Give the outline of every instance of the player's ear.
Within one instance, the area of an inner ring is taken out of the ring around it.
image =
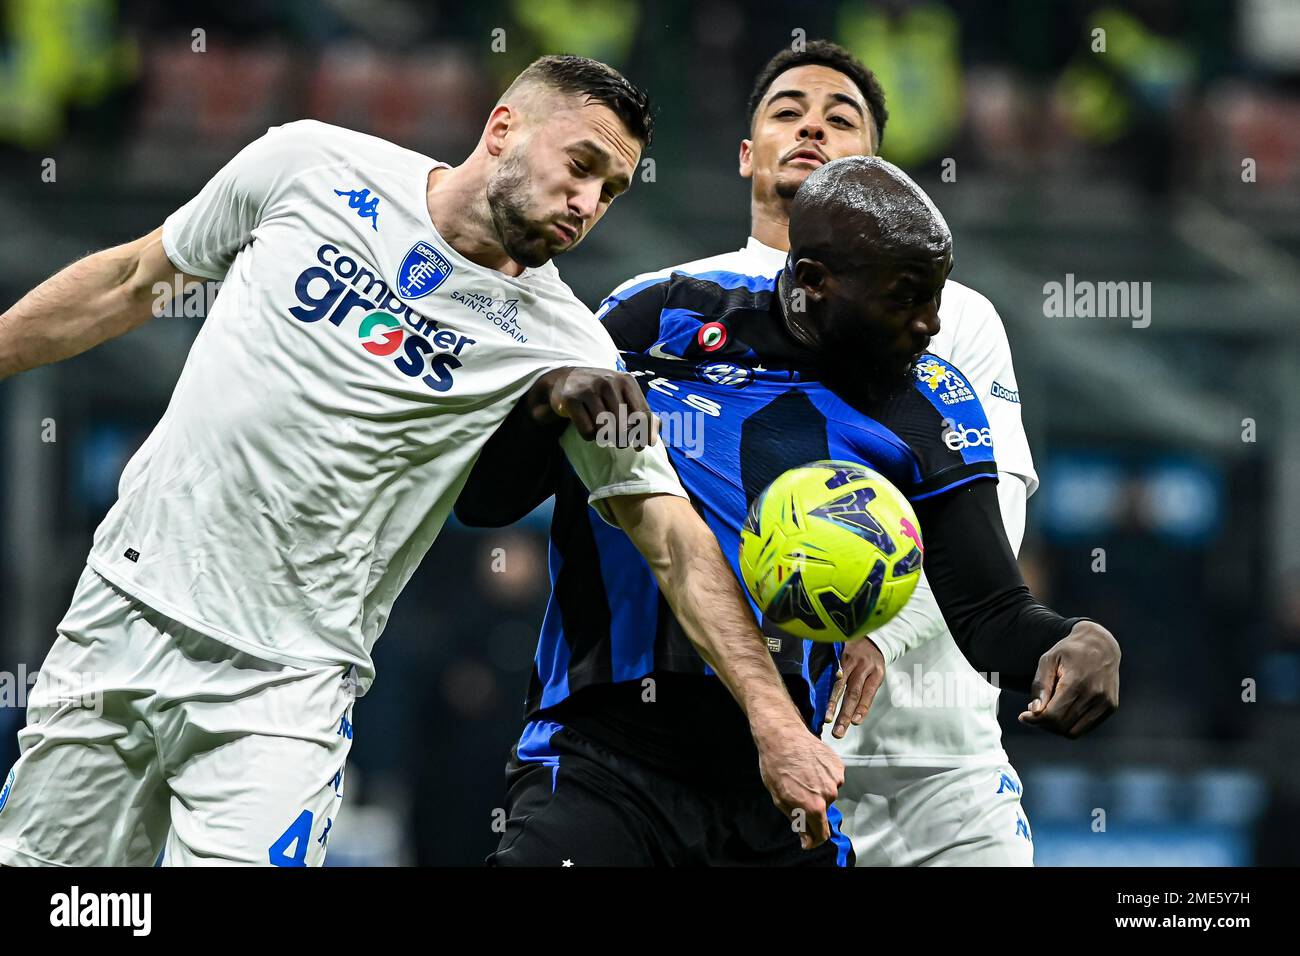
[[[825,298],[827,291],[827,285],[830,280],[830,271],[820,262],[814,259],[802,258],[794,264],[793,275],[798,287],[803,290],[808,299],[818,302]]]
[[[738,168],[739,174],[742,178],[751,179],[753,174],[752,159],[752,141],[748,139],[743,139],[740,143]]]
[[[499,104],[491,112],[484,129],[483,141],[490,155],[494,157],[499,157],[505,148],[505,140],[512,127],[516,125],[519,118],[508,104]]]

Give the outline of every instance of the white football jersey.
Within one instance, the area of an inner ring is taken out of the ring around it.
[[[827,728],[823,738],[847,764],[946,767],[1006,762],[997,715],[998,692],[974,670],[956,645],[923,575],[918,589],[899,617],[871,634],[887,660],[886,679],[861,727],[851,727],[843,740],[834,739]],[[945,284],[940,309],[941,332],[931,340],[927,350],[951,362],[973,384],[990,424],[994,456],[1003,486],[1011,475],[1031,494],[1039,484],[1021,419],[1019,394],[1006,333],[993,305],[979,293],[951,279]],[[721,272],[752,276],[774,277],[784,266],[788,254],[751,238],[743,249],[636,276],[620,286],[615,295],[647,280],[677,272],[693,275]],[[999,488],[1009,538],[1016,549],[1022,532],[1024,495],[1006,494]]]
[[[282,662],[355,664],[362,693],[374,678],[370,654],[394,602],[444,523],[482,447],[518,399],[545,370],[566,365],[618,367],[618,354],[606,332],[548,263],[514,278],[470,262],[443,240],[429,217],[426,194],[429,173],[444,164],[377,138],[313,121],[278,126],[244,149],[162,227],[165,253],[178,270],[225,282],[191,349],[165,415],[122,473],[117,501],[96,532],[88,564],[114,584],[171,618],[254,655]],[[597,507],[614,494],[683,493],[661,444],[640,452],[585,443],[570,426],[561,443]]]

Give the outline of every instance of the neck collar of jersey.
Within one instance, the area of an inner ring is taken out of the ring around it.
[[[745,252],[763,264],[777,270],[784,268],[787,256],[786,252],[767,245],[750,235],[744,248]]]

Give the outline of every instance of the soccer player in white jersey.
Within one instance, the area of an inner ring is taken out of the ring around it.
[[[838,717],[826,735],[846,764],[846,781],[836,802],[859,865],[1032,865],[1032,834],[1020,800],[1022,785],[1001,744],[996,688],[972,668],[957,646],[923,577],[913,598],[896,619],[863,640],[847,643],[832,707],[839,706]],[[675,273],[773,277],[787,262],[789,206],[807,175],[831,159],[876,153],[887,116],[884,93],[874,75],[844,49],[825,41],[811,41],[804,49],[779,52],[758,75],[749,105],[751,137],[740,145],[739,172],[751,181],[751,235],[744,249],[633,277],[612,293],[600,315],[624,294],[654,278]],[[964,440],[991,441],[999,472],[998,497],[1009,543],[1018,551],[1024,531],[1026,499],[1039,485],[1020,417],[1020,398],[1006,333],[992,304],[979,293],[949,278],[942,291],[939,332],[927,347],[969,377],[988,416],[991,435],[962,436]],[[1071,737],[1087,731],[1113,710],[1108,687],[1117,687],[1118,647],[1111,642],[1054,649],[1040,661],[1034,698],[1020,720]]]
[[[581,367],[615,369],[619,357],[606,333],[558,276],[550,258],[577,245],[629,182],[652,131],[646,95],[604,64],[578,57],[544,57],[525,70],[494,107],[472,156],[455,168],[376,138],[310,121],[278,126],[243,150],[188,203],[145,238],[88,257],[52,277],[0,316],[0,377],[68,357],[147,322],[157,283],[184,276],[226,281],[195,341],[164,417],[123,472],[119,499],[98,529],[86,568],[37,682],[0,813],[0,865],[131,865],[166,864],[319,865],[340,808],[354,702],[375,678],[370,655],[395,599],[436,536],[486,439],[524,393],[542,390],[553,411],[574,420],[561,443],[597,507],[636,541],[704,655],[718,660],[764,751],[772,796],[788,813],[805,812],[816,840],[825,839],[825,808],[843,777],[839,759],[802,725],[715,540],[688,503],[660,444],[641,449],[593,443]],[[645,411],[639,389],[625,376],[626,403]],[[72,686],[84,697],[67,700],[58,689]]]

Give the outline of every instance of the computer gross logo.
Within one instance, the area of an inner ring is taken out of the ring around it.
[[[362,348],[371,355],[392,358],[396,370],[409,378],[418,378],[434,392],[447,392],[454,384],[453,371],[462,367],[465,354],[477,341],[450,329],[440,328],[437,322],[412,311],[379,276],[378,272],[341,253],[337,246],[325,244],[317,249],[316,259],[321,264],[302,270],[295,283],[295,294],[299,304],[288,309],[289,315],[303,323],[315,323],[327,318],[330,325],[339,328],[350,319],[354,310],[361,310],[356,334]]]

